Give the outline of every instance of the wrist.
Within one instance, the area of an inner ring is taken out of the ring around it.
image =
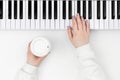
[[[76,45],[73,46],[76,48],[78,48],[86,45],[90,43],[88,42],[84,43],[74,46]]]
[[[33,66],[38,67],[40,63],[40,62],[31,61],[27,61],[27,64],[29,64]]]

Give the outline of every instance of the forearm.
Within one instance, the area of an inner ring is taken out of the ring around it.
[[[105,76],[104,72],[100,66],[96,61],[96,58],[94,53],[91,49],[89,44],[88,44],[86,45],[85,45],[81,47],[77,48],[77,50],[78,54],[77,54],[79,62],[80,72],[80,76],[81,80],[106,80],[106,76]]]
[[[37,72],[37,67],[27,64],[26,64],[22,67],[24,68],[20,68],[22,69],[18,72],[15,80],[38,80],[37,77],[38,79]]]

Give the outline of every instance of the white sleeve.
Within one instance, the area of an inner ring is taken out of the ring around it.
[[[91,49],[89,44],[87,44],[81,47],[77,48],[77,55],[79,62],[79,70],[80,68],[79,74],[80,72],[79,76],[81,80],[108,80],[106,78],[106,74],[105,76],[104,72],[100,66],[96,61],[96,58],[94,53]]]
[[[37,67],[33,66],[29,64],[26,64],[22,67],[24,68],[20,68],[22,69],[18,72],[16,77],[15,80],[38,80],[37,77],[38,79],[37,72]]]

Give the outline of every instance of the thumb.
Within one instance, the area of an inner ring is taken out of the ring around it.
[[[73,37],[73,36],[71,27],[69,25],[67,28],[68,36],[70,40],[71,42]]]

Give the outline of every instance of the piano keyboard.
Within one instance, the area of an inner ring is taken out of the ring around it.
[[[120,29],[120,0],[0,0],[0,30],[64,30],[68,27],[67,26],[71,25],[71,20],[72,16],[77,14],[78,13],[85,18],[85,19],[90,21],[90,29]]]

